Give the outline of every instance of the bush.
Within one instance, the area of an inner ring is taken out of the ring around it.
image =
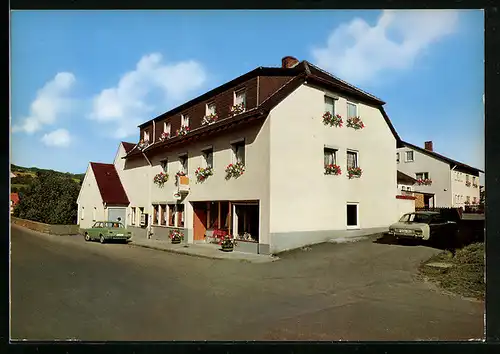
[[[21,218],[48,224],[75,224],[77,220],[77,206],[76,202],[78,197],[80,186],[69,176],[62,176],[52,172],[39,172],[38,176],[25,192],[24,196],[14,210],[14,216]]]

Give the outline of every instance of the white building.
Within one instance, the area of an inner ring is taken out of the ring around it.
[[[383,108],[384,102],[329,74],[306,61],[298,62],[294,57],[284,57],[280,68],[258,68],[140,125],[140,144],[120,143],[114,165],[129,200],[126,210],[126,226],[134,229],[134,237],[146,237],[146,229],[151,231],[154,238],[168,241],[169,230],[180,229],[185,235],[185,242],[208,242],[214,234],[228,233],[240,240],[237,247],[241,250],[268,254],[328,240],[337,237],[350,237],[385,231],[398,217],[397,165],[394,159],[399,138]],[[87,209],[104,201],[95,190],[85,187],[79,196],[79,219],[83,225],[88,214]],[[226,169],[230,163],[244,165],[244,171],[240,176],[227,178]],[[325,124],[324,116],[327,111],[333,116],[341,115],[343,126]],[[195,171],[199,168],[212,167],[212,175],[199,182]],[[168,179],[161,187],[152,181],[158,173],[168,174]],[[348,177],[347,169],[361,168],[361,176]],[[330,164],[340,167],[341,175],[326,172]],[[175,174],[183,171],[189,179],[182,178],[176,183]],[[181,127],[189,132],[176,134]],[[361,129],[352,128],[352,123]]]

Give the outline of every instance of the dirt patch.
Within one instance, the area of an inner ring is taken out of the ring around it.
[[[484,247],[484,243],[475,243],[455,251],[455,254],[449,251],[444,251],[422,263],[419,269],[420,274],[426,279],[437,284],[441,288],[452,293],[466,297],[484,300],[485,288],[484,272],[485,262],[484,256],[485,252]],[[447,267],[437,267],[431,265],[436,264],[447,264]]]

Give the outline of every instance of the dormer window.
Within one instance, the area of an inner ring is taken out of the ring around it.
[[[181,126],[184,127],[189,127],[189,117],[190,119],[189,115],[185,114],[186,115],[181,115]]]
[[[149,133],[148,131],[144,131],[143,134],[143,141],[145,142],[149,142]]]
[[[216,106],[215,102],[209,102],[211,103],[207,103],[206,108],[206,116],[215,115],[216,115]]]
[[[241,105],[244,111],[246,107],[246,91],[245,89],[241,89],[241,90],[236,91],[234,95],[234,105]]]
[[[164,124],[163,132],[169,134],[171,133],[171,124],[166,122]]]

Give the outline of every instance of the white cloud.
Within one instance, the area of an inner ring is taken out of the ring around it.
[[[24,131],[29,134],[31,134],[39,130],[45,125],[50,125],[54,123],[62,113],[68,112],[71,108],[71,100],[65,95],[70,91],[76,80],[74,74],[67,72],[62,72],[57,74],[54,78],[43,86],[37,93],[36,99],[32,103],[30,109],[30,115],[24,119],[20,125],[14,125],[11,131],[16,132]]]
[[[452,10],[384,10],[375,25],[371,27],[364,19],[356,18],[349,23],[340,25],[332,32],[328,38],[326,47],[313,49],[312,54],[317,65],[339,76],[348,81],[359,84],[367,83],[379,78],[384,72],[396,70],[403,70],[411,68],[416,58],[424,52],[430,45],[444,37],[455,32],[458,26],[458,11]]]
[[[68,147],[71,141],[71,137],[69,133],[66,129],[58,129],[49,133],[44,135],[41,139],[42,142],[48,146],[61,147]]]
[[[141,57],[135,69],[123,75],[115,87],[105,89],[93,98],[93,108],[89,118],[102,122],[112,122],[116,125],[111,133],[117,138],[123,138],[137,133],[137,125],[152,118],[155,112],[159,110],[166,111],[171,104],[185,99],[187,95],[202,87],[207,78],[204,68],[197,62],[192,60],[175,63],[163,64],[161,54],[155,53]],[[151,96],[159,93],[162,99],[152,99]]]

